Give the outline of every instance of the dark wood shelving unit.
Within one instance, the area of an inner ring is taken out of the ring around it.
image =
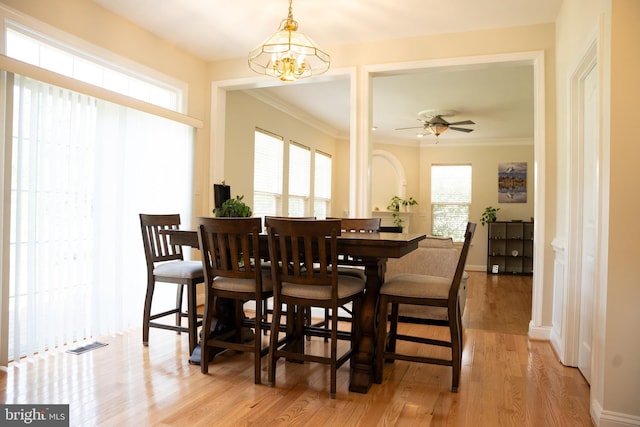
[[[497,221],[488,224],[488,243],[487,272],[494,274],[505,274],[528,275],[533,274],[533,255],[534,223],[521,221]]]

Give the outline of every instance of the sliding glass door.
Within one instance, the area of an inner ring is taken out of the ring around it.
[[[7,121],[12,127],[11,148],[11,183],[10,203],[3,199],[3,206],[10,206],[9,267],[10,284],[9,307],[9,359],[17,359],[77,341],[120,331],[140,324],[146,283],[146,273],[138,217],[139,213],[180,213],[187,228],[191,217],[193,128],[189,126],[21,76],[10,74],[8,91],[13,86],[13,105],[6,109]]]

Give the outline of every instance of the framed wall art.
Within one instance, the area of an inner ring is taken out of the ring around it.
[[[498,166],[498,203],[527,203],[527,162],[511,162],[509,163],[500,163]]]

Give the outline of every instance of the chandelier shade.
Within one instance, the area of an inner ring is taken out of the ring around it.
[[[326,72],[330,65],[330,56],[318,48],[311,38],[297,31],[298,23],[293,19],[291,1],[290,0],[288,17],[282,21],[277,32],[270,36],[260,45],[251,51],[248,56],[248,63],[250,68],[258,73],[278,78],[283,81],[293,81]]]

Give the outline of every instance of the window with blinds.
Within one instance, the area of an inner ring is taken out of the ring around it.
[[[282,211],[281,202],[282,198],[283,178],[283,150],[284,144],[282,138],[260,130],[256,130],[254,138],[254,176],[253,213],[255,217],[274,216],[282,216]]]
[[[471,203],[472,187],[472,165],[431,165],[431,196],[432,218],[432,235],[452,237],[455,242],[463,242],[464,234],[469,217],[469,208]]]
[[[295,143],[289,143],[289,168],[288,215],[292,217],[303,217],[308,216],[307,210],[310,194],[310,188],[311,152],[309,148]]]
[[[330,155],[316,151],[315,153],[314,198],[314,216],[317,218],[326,218],[330,210],[332,176],[332,159]]]

